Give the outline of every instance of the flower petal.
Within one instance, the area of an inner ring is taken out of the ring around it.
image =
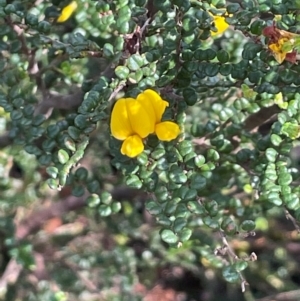
[[[124,98],[120,98],[115,104],[112,111],[111,118],[110,126],[112,134],[115,138],[120,140],[124,140],[128,137],[133,134],[133,130],[129,119],[127,109],[126,102],[131,100]]]
[[[155,132],[159,140],[164,141],[170,141],[176,138],[180,134],[180,130],[179,126],[175,123],[170,121],[166,121],[156,124]]]
[[[61,23],[66,21],[70,18],[73,13],[77,8],[77,6],[78,6],[76,1],[72,1],[71,3],[63,8],[60,15],[57,20],[57,22]]]
[[[294,51],[290,53],[285,54],[287,55],[286,56],[285,60],[290,62],[294,64],[297,62],[297,53],[298,52]]]
[[[122,154],[132,158],[137,156],[144,151],[144,146],[141,138],[137,135],[134,135],[127,138],[126,138],[122,145],[121,150],[121,152]]]
[[[163,100],[159,94],[153,90],[149,89],[148,89],[138,95],[137,99],[143,106],[147,111],[150,117],[155,120],[155,124],[156,123],[160,122],[163,114],[167,106],[169,105],[167,101]]]
[[[217,30],[218,31],[211,31],[211,36],[215,36],[220,34],[227,30],[229,26],[230,25],[226,22],[225,17],[221,16],[217,16],[213,15],[212,16],[214,19],[214,25]]]
[[[274,43],[269,45],[269,48],[272,52],[274,57],[279,64],[281,64],[284,60],[286,57],[287,52],[284,52],[282,49],[282,45],[278,43]]]
[[[149,134],[154,132],[154,129],[155,123],[152,117],[143,105],[138,101],[134,99],[130,98],[126,101],[126,107],[129,120],[133,133],[133,134],[137,134],[142,138],[146,138]]]

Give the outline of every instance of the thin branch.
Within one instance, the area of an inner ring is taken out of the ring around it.
[[[52,109],[70,110],[70,109],[78,107],[81,103],[82,101],[84,96],[84,92],[80,89],[76,87],[75,90],[77,90],[75,93],[67,95],[58,95],[48,94],[37,107],[35,111],[35,115],[39,114],[43,114],[47,116],[51,115]]]
[[[274,116],[276,114],[280,112],[280,108],[276,105],[274,105],[270,107],[261,108],[258,112],[251,115],[245,120],[245,125],[244,129],[248,131],[252,131],[255,128],[263,124],[268,120]]]
[[[24,34],[24,29],[13,23],[10,16],[7,16],[6,18],[6,22],[14,31],[17,35],[17,37],[19,40],[21,44],[21,48],[22,52],[23,53],[28,56],[30,55],[30,51],[28,47],[27,48],[27,43]]]
[[[238,257],[233,250],[229,244],[226,238],[226,236],[224,232],[220,230],[219,232],[221,236],[223,245],[226,247],[228,255],[235,261],[239,259]]]
[[[62,216],[68,212],[82,208],[86,204],[85,200],[87,196],[85,196],[78,198],[74,196],[71,196],[62,201],[54,202],[50,207],[41,209],[37,211],[35,211],[25,219],[19,223],[16,227],[16,234],[15,236],[17,240],[23,240],[29,235],[37,231],[44,225],[46,221],[52,218]]]
[[[16,260],[12,258],[7,265],[5,270],[0,280],[0,299],[2,299],[5,297],[7,290],[8,285],[13,285],[17,280],[18,279],[23,267],[22,265],[18,264]]]
[[[239,260],[239,258],[235,253],[229,244],[226,238],[226,236],[224,232],[220,230],[219,232],[221,236],[223,245],[223,249],[222,247],[224,253],[226,252],[231,259],[232,260],[235,262]],[[241,289],[243,293],[244,293],[246,289],[246,285],[248,285],[248,283],[241,272],[236,272],[238,273],[241,280]]]
[[[56,256],[55,261],[59,260],[60,264],[62,264],[64,265],[72,271],[82,282],[88,291],[92,293],[96,293],[99,292],[99,288],[87,277],[81,272],[79,267],[65,258],[64,258],[61,256]]]
[[[8,133],[6,133],[1,136],[0,137],[0,149],[4,148],[10,145],[11,145],[12,141],[13,142],[11,138],[10,138]]]
[[[118,93],[122,90],[125,85],[125,83],[122,83],[113,91],[108,100],[109,101],[113,100]]]
[[[292,222],[295,228],[300,235],[300,227],[297,222],[295,218],[292,216],[288,210],[288,209],[285,208],[285,214],[286,218]]]

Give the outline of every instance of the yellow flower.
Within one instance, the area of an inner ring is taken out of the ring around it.
[[[294,64],[297,62],[297,49],[295,49],[295,44],[297,44],[300,38],[300,35],[283,30],[278,29],[274,22],[273,25],[265,27],[262,32],[263,35],[268,38],[267,43],[268,41],[268,48],[271,50],[274,57],[280,65],[284,60],[290,62]]]
[[[123,143],[121,148],[121,152],[122,154],[132,158],[137,156],[138,155],[143,152],[144,148],[144,146],[140,136],[136,135],[132,135],[134,136],[129,136]]]
[[[180,130],[179,126],[175,123],[170,121],[165,121],[163,122],[157,123],[155,127],[155,132],[159,140],[164,141],[170,141],[176,138],[180,134]]]
[[[148,89],[138,95],[137,99],[131,98],[122,98],[117,101],[112,112],[110,125],[112,134],[116,139],[123,141],[121,149],[122,154],[132,158],[137,156],[144,151],[143,139],[147,137],[150,134],[155,133],[161,141],[170,141],[176,138],[180,132],[180,128],[176,123],[169,121],[160,122],[165,110],[169,103],[162,99],[159,94],[152,90]]]
[[[154,90],[148,89],[138,95],[137,100],[139,102],[145,107],[148,113],[155,122],[155,123],[160,122],[163,114],[167,106],[169,105],[167,101],[163,100],[158,93],[157,94]],[[153,133],[154,131],[154,126],[153,128]]]
[[[60,15],[57,20],[57,22],[61,23],[67,21],[71,16],[77,8],[77,6],[78,6],[76,1],[72,1],[70,4],[63,8]]]
[[[278,41],[269,45],[269,48],[272,52],[276,60],[280,65],[286,58],[287,54],[291,52],[291,50],[289,50],[289,48],[287,44],[289,44],[290,40],[287,38],[280,38]]]
[[[296,59],[296,54],[293,50],[293,48],[295,40],[293,39],[284,38],[280,38],[278,41],[269,45],[269,49],[271,50],[276,61],[280,64],[285,60],[287,60],[293,62],[292,58],[294,55]],[[286,57],[289,56],[288,58]]]
[[[212,16],[214,20],[214,27],[218,30],[216,31],[211,31],[211,36],[215,36],[220,34],[227,30],[229,26],[230,25],[226,22],[225,17],[221,16],[213,15]]]
[[[221,34],[228,29],[229,25],[226,21],[224,16],[219,15],[215,15],[211,12],[209,12],[213,19],[214,27],[218,30],[216,31],[209,31],[211,32],[211,36],[215,36]],[[224,15],[228,16],[226,9],[222,9]],[[211,5],[211,7],[215,9],[215,6]],[[229,16],[231,16],[230,14]]]
[[[153,121],[144,107],[136,100],[132,98],[120,98],[116,103],[113,109],[111,117],[111,131],[113,136],[117,139],[122,141],[124,140],[123,145],[122,143],[121,153],[130,157],[134,157],[138,155],[142,152],[144,148],[143,144],[142,139],[146,137],[153,132]]]
[[[175,123],[170,121],[166,121],[162,122],[161,120],[164,112],[167,106],[169,105],[167,101],[163,100],[160,95],[153,90],[148,89],[138,95],[137,100],[142,104],[149,114],[154,122],[153,125],[153,132],[155,132],[160,141],[170,141],[174,139],[179,135],[180,131],[179,126]]]

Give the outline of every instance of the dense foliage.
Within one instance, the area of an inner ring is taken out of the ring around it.
[[[214,0],[98,0],[58,1],[0,0],[0,223],[1,247],[0,266],[3,273],[0,282],[0,298],[4,300],[212,300],[250,301],[272,295],[279,300],[299,300],[299,252],[300,188],[299,184],[300,88],[300,68],[298,64],[300,39],[298,35],[300,0],[246,0],[236,1]]]

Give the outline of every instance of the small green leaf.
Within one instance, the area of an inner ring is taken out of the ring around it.
[[[65,147],[73,152],[77,151],[76,150],[76,145],[74,141],[71,139],[73,138],[67,137],[64,138],[64,143]]]
[[[218,204],[216,201],[212,200],[210,201],[205,202],[204,206],[210,216],[213,217],[217,215],[219,213]]]
[[[56,190],[58,187],[58,180],[56,179],[48,179],[47,182],[48,185],[51,189]]]
[[[121,210],[122,206],[120,202],[113,202],[111,205],[112,214],[113,213],[117,213]]]
[[[111,207],[103,204],[102,206],[102,204],[98,207],[98,211],[100,215],[101,216],[106,217],[110,215],[111,215],[112,212]]]
[[[293,180],[293,178],[291,174],[290,173],[286,173],[282,172],[283,173],[279,173],[278,178],[278,184],[281,186],[290,185]]]
[[[277,157],[278,153],[275,149],[271,148],[267,148],[265,153],[266,157],[269,162],[275,162]]]
[[[222,274],[224,278],[227,282],[234,283],[238,282],[240,279],[239,273],[238,272],[235,268],[234,266],[225,266],[222,271]]]
[[[80,133],[80,131],[77,127],[73,126],[69,126],[67,132],[68,130],[68,133],[72,139],[77,140],[80,138],[81,131]]]
[[[187,104],[187,105],[191,106],[195,105],[198,100],[198,96],[194,88],[190,87],[188,87],[183,90],[183,95],[184,99]]]
[[[204,163],[205,165],[205,157],[202,155],[197,155],[194,160],[196,166],[200,168]]]
[[[206,186],[207,182],[206,178],[202,176],[199,174],[193,174],[190,179],[190,187],[198,191],[204,189]]]
[[[119,66],[115,69],[115,73],[118,78],[123,79],[127,79],[128,75],[129,75],[130,71],[127,67],[123,66]]]
[[[87,188],[90,193],[97,193],[99,191],[100,187],[100,185],[98,181],[97,180],[93,180],[87,183]]]
[[[176,233],[180,231],[185,227],[187,223],[187,219],[185,218],[179,217],[174,221],[173,228],[173,229],[175,232]]]
[[[74,185],[72,188],[72,195],[76,196],[77,197],[81,197],[83,194],[84,196],[85,190],[84,186],[80,185]]]
[[[127,61],[127,65],[130,70],[135,71],[139,70],[145,63],[144,59],[141,55],[137,54],[133,54]]]
[[[252,231],[254,230],[256,226],[254,221],[250,220],[246,220],[242,222],[240,226],[243,231]]]
[[[233,220],[229,217],[225,217],[222,222],[221,225],[221,227],[227,235],[232,235],[236,233],[237,231],[237,227]]]
[[[208,216],[206,216],[203,218],[203,222],[204,224],[212,229],[218,229],[219,227],[219,226],[218,222],[214,219]]]
[[[131,186],[129,187],[140,189],[142,187],[142,183],[137,175],[131,175],[127,177],[126,181],[126,185]]]
[[[58,159],[61,164],[64,164],[69,161],[69,155],[64,149],[60,149],[58,152]]]
[[[247,268],[248,267],[248,263],[245,261],[239,261],[235,263],[234,264],[234,268],[235,268],[237,272],[241,272]]]
[[[38,24],[38,18],[37,16],[30,13],[27,13],[26,17],[25,18],[25,22],[30,25],[34,26]]]
[[[228,62],[229,60],[229,56],[228,52],[222,49],[218,51],[217,54],[217,58],[221,64],[224,64]]]
[[[75,172],[75,176],[78,180],[83,181],[85,181],[88,177],[88,172],[86,168],[82,167],[78,168]]]
[[[51,24],[48,22],[44,20],[40,22],[39,22],[38,26],[38,30],[43,33],[45,34],[49,34],[51,30]]]
[[[53,166],[50,166],[46,168],[46,170],[47,174],[53,178],[54,179],[56,179],[58,175],[58,170],[57,168]]]
[[[151,214],[156,216],[162,212],[162,210],[161,206],[159,206],[156,202],[152,201],[148,201],[146,204],[146,210]]]
[[[237,12],[240,8],[240,4],[238,3],[231,3],[227,5],[226,9],[228,14],[233,14]]]
[[[187,176],[184,172],[180,170],[175,170],[177,171],[170,172],[169,175],[169,179],[174,183],[179,184],[183,184],[187,182]]]
[[[106,205],[110,205],[112,201],[112,196],[109,192],[105,191],[106,192],[102,192],[100,196],[101,203],[105,204]]]
[[[231,64],[222,64],[220,67],[219,71],[221,75],[226,76],[227,76],[231,73],[232,69],[233,68]]]
[[[262,45],[255,43],[250,42],[245,44],[242,54],[243,59],[249,60],[253,60],[262,49]]]
[[[160,234],[163,241],[164,241],[169,244],[174,244],[178,242],[178,238],[174,233],[174,232],[168,229],[163,229],[165,230],[162,230]]]
[[[184,242],[189,240],[192,234],[192,230],[189,228],[185,228],[183,229],[178,233],[178,237],[181,242]]]
[[[179,150],[181,156],[183,157],[192,152],[193,150],[193,146],[191,141],[185,140],[181,142],[180,142],[178,146],[178,150]]]
[[[87,203],[89,207],[93,208],[99,205],[101,201],[98,195],[96,194],[91,194],[86,200]]]
[[[281,133],[285,135],[294,140],[300,137],[300,126],[297,124],[292,123],[288,122],[287,122],[282,126],[281,131]]]

